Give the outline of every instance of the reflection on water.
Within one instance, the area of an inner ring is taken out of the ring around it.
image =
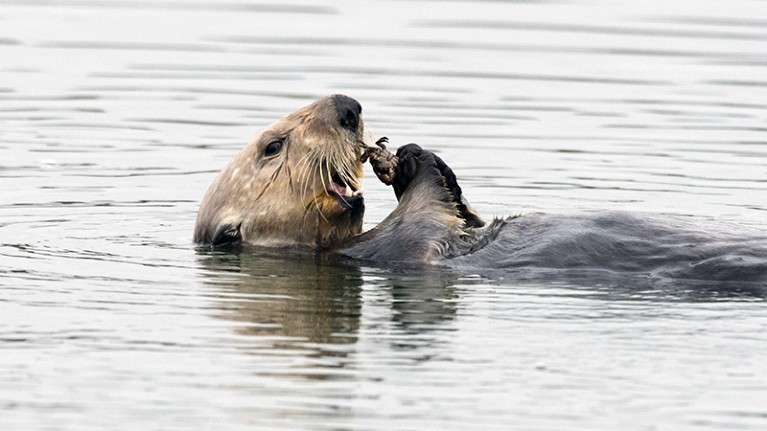
[[[212,253],[200,255],[200,264],[206,271],[202,281],[223,292],[231,301],[223,304],[221,318],[250,323],[240,331],[245,335],[282,338],[277,343],[288,343],[292,340],[303,342],[338,344],[355,343],[358,330],[362,305],[360,293],[363,284],[362,273],[355,269],[324,265],[311,259],[297,260],[287,257],[263,257],[252,251],[233,254]]]
[[[767,429],[764,285],[717,286],[617,278],[593,273],[479,274],[396,271],[249,252],[222,254],[195,251],[189,241],[199,200],[218,171],[261,127],[328,93],[346,93],[361,101],[367,127],[374,136],[388,136],[394,146],[414,141],[439,153],[455,170],[473,207],[486,217],[532,211],[562,213],[622,210],[677,214],[766,228],[767,22],[762,1],[537,2],[391,1],[338,2],[176,1],[0,0],[0,426],[4,429],[479,429]],[[381,220],[395,206],[391,190],[368,180],[366,228]]]
[[[308,256],[298,258],[276,254],[269,256],[250,249],[235,253],[215,252],[200,252],[199,261],[205,272],[202,282],[219,291],[227,300],[221,303],[221,318],[248,323],[237,333],[275,339],[274,348],[305,348],[308,343],[315,346],[322,344],[354,344],[357,340],[362,310],[362,288],[365,283],[388,293],[391,312],[391,323],[400,330],[407,332],[411,330],[416,333],[433,328],[455,316],[458,297],[454,284],[459,276],[439,271],[387,273],[365,280],[361,269],[353,266],[330,264],[319,258]],[[319,352],[325,354],[342,355],[346,353],[334,347],[330,352]]]

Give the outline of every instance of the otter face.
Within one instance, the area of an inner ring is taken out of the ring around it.
[[[362,166],[361,157],[364,125],[360,117],[361,106],[355,99],[340,95],[326,97],[287,116],[268,127],[227,166],[208,190],[201,204],[195,228],[194,241],[203,244],[218,245],[240,241],[253,244],[272,247],[303,245],[318,247],[331,247],[361,233],[364,207],[361,191]]]

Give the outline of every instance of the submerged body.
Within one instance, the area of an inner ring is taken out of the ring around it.
[[[493,220],[488,226],[478,226],[481,222],[471,210],[465,211],[466,203],[452,173],[436,155],[412,144],[400,149],[397,154],[402,161],[396,173],[405,186],[395,184],[395,191],[400,200],[399,205],[380,225],[339,248],[338,252],[355,259],[382,262],[420,261],[465,270],[523,270],[527,268],[565,270],[601,271],[619,274],[637,274],[656,278],[725,281],[746,281],[767,282],[767,236],[764,232],[736,227],[703,223],[695,220],[618,212],[573,215],[531,214]]]
[[[272,247],[301,247],[378,265],[443,265],[461,270],[520,271],[528,269],[585,270],[673,279],[767,282],[767,236],[762,232],[741,230],[737,234],[728,229],[675,218],[660,218],[622,213],[589,214],[574,216],[533,214],[494,220],[486,226],[466,201],[452,171],[438,156],[413,144],[399,148],[392,171],[378,177],[392,185],[399,204],[391,214],[375,228],[361,234],[362,215],[364,211],[360,182],[364,146],[359,104],[346,96],[329,96],[281,120],[266,131],[224,170],[204,198],[196,224],[195,242],[208,245],[243,243]],[[281,136],[284,148],[276,154],[268,154],[268,136]],[[290,170],[290,158],[304,161]]]
[[[735,234],[720,230],[723,226],[706,226],[686,220],[664,217],[654,217],[623,213],[605,213],[572,216],[537,214],[528,215],[503,222],[493,240],[484,248],[474,253],[452,259],[452,264],[461,267],[482,267],[484,262],[492,262],[493,267],[507,269],[525,267],[604,270],[619,273],[637,273],[660,278],[689,279],[720,281],[767,281],[767,236],[757,232]]]

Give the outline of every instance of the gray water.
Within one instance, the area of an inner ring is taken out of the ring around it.
[[[597,279],[510,282],[478,274],[335,266],[277,256],[199,252],[190,243],[198,203],[218,171],[266,124],[324,95],[343,92],[361,101],[368,130],[376,137],[387,135],[394,146],[414,141],[438,153],[453,168],[474,208],[485,217],[536,211],[563,213],[614,210],[641,211],[767,229],[767,7],[763,1],[377,1],[256,3],[245,1],[0,0],[0,430],[202,429],[300,429],[323,430],[454,429],[595,430],[767,429],[767,310],[763,288],[698,289],[606,284]],[[368,172],[366,227],[372,227],[395,206],[394,195]]]

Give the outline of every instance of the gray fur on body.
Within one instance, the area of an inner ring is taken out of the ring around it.
[[[357,260],[394,264],[435,264],[465,270],[498,270],[543,269],[599,271],[620,274],[638,274],[656,278],[726,281],[767,281],[767,235],[760,231],[752,231],[676,218],[614,212],[575,215],[533,214],[494,220],[485,227],[477,228],[468,227],[458,208],[463,196],[456,197],[447,186],[444,174],[429,159],[429,152],[424,151],[416,158],[417,170],[401,192],[398,206],[381,224],[338,249],[339,253]]]
[[[421,169],[409,185],[405,194],[400,198],[398,206],[386,219],[373,229],[360,235],[341,247],[338,252],[354,259],[381,262],[436,263],[449,253],[452,244],[465,235],[462,228],[463,220],[458,217],[456,208],[450,195],[443,185],[441,177],[434,167]]]
[[[640,274],[661,278],[721,281],[767,281],[767,237],[761,232],[747,232],[742,229],[737,233],[729,232],[725,226],[695,222],[678,218],[616,212],[574,215],[532,214],[503,221],[494,235],[494,240],[472,253],[447,259],[448,265],[461,268],[493,268],[514,269],[527,267],[534,268],[578,269]],[[475,234],[482,237],[488,233],[478,230]]]

